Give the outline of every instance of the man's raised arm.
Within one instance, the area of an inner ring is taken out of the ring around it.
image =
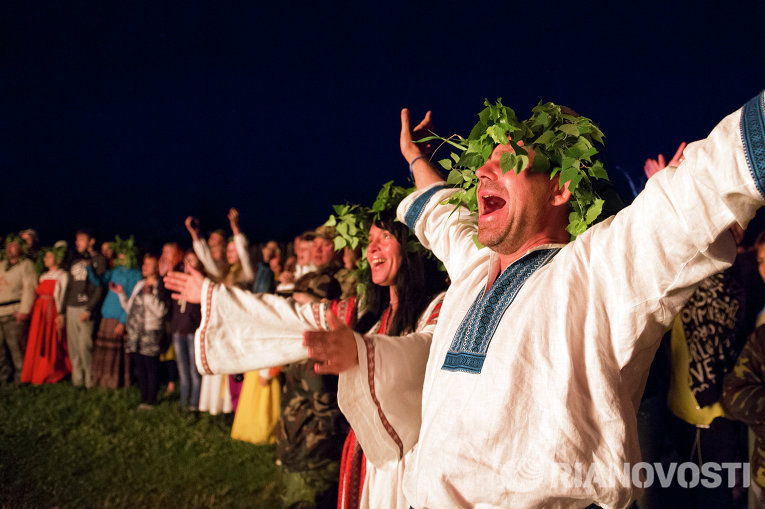
[[[414,130],[410,130],[410,125],[409,110],[405,107],[401,112],[401,123],[400,146],[402,155],[409,165],[412,172],[417,189],[421,189],[430,185],[444,180],[436,168],[430,162],[426,155],[427,150],[423,150],[423,145],[414,142],[418,139],[428,135],[432,127],[431,116],[431,111],[427,112],[423,120],[416,126]]]

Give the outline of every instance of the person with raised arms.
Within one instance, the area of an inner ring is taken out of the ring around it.
[[[430,111],[412,133],[406,108],[401,114],[400,150],[413,173],[418,190],[400,204],[397,215],[445,265],[451,281],[427,357],[416,355],[417,347],[377,353],[377,362],[402,367],[386,380],[415,395],[424,373],[421,415],[400,416],[393,424],[404,447],[392,447],[387,428],[357,407],[342,407],[368,458],[376,465],[394,460],[417,442],[405,472],[404,493],[412,508],[469,507],[628,507],[641,491],[625,466],[640,462],[635,414],[658,342],[699,281],[730,266],[737,252],[729,228],[736,223],[745,227],[765,200],[765,116],[762,93],[717,125],[706,139],[687,145],[679,168],[659,171],[630,206],[590,228],[603,208],[596,181],[607,176],[595,157],[602,134],[590,120],[551,103],[537,105],[530,119],[519,122],[511,109],[488,101],[469,137],[446,140],[460,152],[440,162],[452,170],[446,183],[414,140],[430,128]],[[360,340],[347,330],[307,333],[310,352],[334,372],[350,369],[360,360],[347,356],[344,344]],[[413,367],[412,358],[428,360]],[[377,393],[383,408],[385,393]]]

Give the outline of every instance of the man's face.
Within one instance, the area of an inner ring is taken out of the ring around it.
[[[78,253],[82,254],[87,250],[90,240],[90,236],[86,234],[80,233],[76,235],[75,242],[75,246]]]
[[[161,259],[170,264],[175,265],[182,258],[182,254],[177,244],[172,243],[168,243],[163,246],[161,255]]]
[[[108,259],[111,259],[114,255],[111,244],[110,242],[104,242],[101,246],[101,252],[104,257]]]
[[[313,240],[312,257],[313,261],[317,268],[323,267],[331,262],[334,256],[334,245],[332,241],[318,237]]]
[[[6,245],[6,253],[9,259],[15,259],[19,257],[21,253],[21,249],[17,241],[14,240]]]
[[[222,235],[218,233],[214,232],[209,235],[208,241],[208,245],[211,249],[215,247],[221,247],[225,246],[226,242]]]
[[[477,193],[479,217],[478,226],[478,240],[484,245],[501,254],[509,254],[515,252],[525,241],[541,231],[552,207],[550,200],[551,191],[557,184],[557,180],[551,181],[547,173],[533,173],[528,168],[516,175],[514,171],[510,171],[503,175],[500,166],[501,154],[514,151],[510,145],[498,145],[485,165],[476,171],[479,181]],[[533,151],[529,149],[530,165],[533,160]]]
[[[297,264],[301,266],[306,266],[311,263],[313,247],[313,242],[300,240],[295,246],[295,250],[297,258]]]
[[[34,240],[31,234],[27,233],[23,233],[22,232],[21,237],[30,249],[31,247],[32,249],[34,242]]]

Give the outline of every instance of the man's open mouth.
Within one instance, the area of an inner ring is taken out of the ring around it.
[[[505,200],[497,196],[486,194],[481,197],[482,208],[481,215],[487,215],[492,213],[504,207],[506,203]]]

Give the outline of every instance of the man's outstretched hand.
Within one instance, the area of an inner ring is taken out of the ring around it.
[[[338,374],[358,364],[358,357],[355,337],[353,331],[340,320],[331,310],[326,317],[330,327],[330,331],[305,331],[303,334],[304,340],[302,345],[308,347],[310,357],[318,361],[314,367],[316,373],[323,374]]]
[[[164,278],[165,287],[174,292],[171,296],[173,300],[182,300],[191,303],[201,303],[202,286],[204,281],[203,274],[191,268],[191,273],[175,272],[168,273]]]

